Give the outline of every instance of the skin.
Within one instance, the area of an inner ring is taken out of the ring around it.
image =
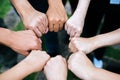
[[[8,29],[0,28],[0,33],[1,31],[0,38],[0,44],[1,44],[5,45],[9,47],[18,53],[19,53],[23,55],[27,56],[31,50],[41,50],[41,43],[42,43],[40,39],[36,37],[36,36],[33,31],[29,30],[21,31],[15,31],[17,32],[9,30]]]
[[[73,54],[69,57],[68,64],[68,68],[77,76],[81,79],[86,80],[114,80],[112,79],[117,80],[119,80],[120,79],[120,75],[115,73],[110,72],[103,69],[101,69],[94,67],[92,63],[85,54],[86,53],[84,53],[80,51],[78,52],[77,52]]]
[[[65,59],[61,56],[57,56],[53,58],[52,58],[49,60],[44,68],[44,72],[47,78],[47,80],[67,80],[67,64]],[[56,75],[57,74],[59,75]]]
[[[73,53],[74,52],[81,51],[87,54],[88,54],[94,50],[101,47],[113,45],[118,44],[120,44],[120,34],[119,36],[120,32],[120,28],[118,28],[118,29],[111,32],[99,35],[89,38],[80,38],[82,37],[76,38],[72,38],[69,44],[69,47]]]
[[[81,79],[86,80],[87,80],[91,77],[88,76],[91,76],[93,72],[94,68],[93,69],[94,66],[91,61],[87,58],[85,54],[79,51],[80,52],[77,52],[71,55],[68,60],[68,68],[77,76]],[[92,73],[91,74],[91,72],[92,72]],[[91,80],[91,79],[90,78],[90,80]]]
[[[29,29],[34,31],[38,37],[41,37],[43,33],[44,34],[48,32],[48,25],[49,27],[49,31],[51,31],[58,32],[58,31],[63,29],[63,26],[64,24],[67,20],[67,14],[63,5],[62,0],[48,0],[49,7],[47,11],[46,16],[44,13],[36,11],[30,4],[27,0],[11,0],[11,1],[15,7],[17,11],[20,15],[26,29]],[[24,7],[21,7],[22,6]]]
[[[77,8],[74,13],[68,20],[65,25],[65,29],[70,36],[70,38],[75,37],[79,37],[81,34],[83,29],[85,16],[86,16],[87,11],[90,1],[91,0],[79,0]]]
[[[21,80],[30,74],[34,72],[36,72],[41,71],[44,66],[49,59],[50,57],[51,56],[47,55],[47,53],[43,51],[35,50],[31,52],[30,55],[29,55],[23,60],[12,68],[5,72],[0,75],[0,80]],[[14,78],[13,76],[14,74]]]
[[[53,0],[55,1],[51,0],[48,0],[49,7],[47,11],[48,20],[49,24],[49,31],[51,31],[58,32],[58,31],[63,29],[63,26],[64,24],[67,20],[67,14],[65,10],[64,6],[62,2],[62,0]]]
[[[48,31],[48,20],[46,14],[45,14],[34,9],[28,1],[29,0],[11,0],[12,3],[15,7],[21,18],[26,29],[33,30],[39,38],[40,37],[43,36],[41,35],[47,33]]]

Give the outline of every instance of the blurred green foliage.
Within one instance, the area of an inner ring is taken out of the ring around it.
[[[20,23],[17,25],[18,26],[13,29],[15,31],[24,30],[24,26],[21,20]]]
[[[29,75],[25,78],[22,80],[36,80],[37,73],[32,73],[34,74]]]
[[[111,58],[118,60],[120,60],[120,49],[116,49],[112,47],[108,47],[106,50],[106,52],[104,56],[109,56]]]
[[[11,8],[11,4],[9,0],[0,0],[0,18],[4,18],[7,13],[10,9]]]

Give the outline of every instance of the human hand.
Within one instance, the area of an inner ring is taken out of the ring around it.
[[[65,29],[70,36],[70,38],[75,37],[80,37],[80,35],[81,35],[84,23],[84,20],[80,19],[78,15],[77,17],[77,14],[75,14],[69,18],[65,25]]]
[[[66,80],[67,76],[67,67],[66,60],[61,56],[57,56],[53,58],[52,58],[49,60],[44,68],[44,72],[47,78],[47,80]]]
[[[90,60],[89,60],[85,54],[79,51],[80,52],[77,52],[73,54],[69,57],[68,63],[68,67],[75,75],[81,79],[85,80],[89,80],[90,79],[91,80],[92,71],[93,73],[95,68],[94,66]]]
[[[93,51],[94,49],[95,51],[95,46],[94,42],[92,38],[82,38],[78,37],[80,38],[72,38],[69,44],[69,47],[72,53],[73,52],[81,51],[87,54]]]
[[[13,32],[10,34],[10,38],[8,39],[10,39],[8,45],[8,46],[14,50],[15,51],[23,55],[27,56],[31,50],[41,50],[41,46],[42,42],[39,38],[38,39],[32,30],[24,30],[26,31],[21,31]]]
[[[64,7],[62,3],[62,0],[53,0],[55,1],[51,0],[48,0],[49,6],[47,13],[49,24],[49,29],[50,31],[59,32],[57,31],[62,30],[64,24],[67,20],[67,14]]]
[[[46,52],[37,50],[33,50],[27,57],[17,64],[10,69],[6,71],[0,75],[0,80],[22,80],[27,76],[35,72],[41,71],[44,66],[50,57]]]
[[[32,71],[33,72],[37,72],[42,70],[48,60],[49,60],[50,56],[44,51],[37,50],[33,50],[24,60],[24,62],[28,65],[28,69],[29,67]]]
[[[29,15],[27,15],[22,18],[23,20],[24,25],[26,29],[33,30],[39,38],[40,36],[41,38],[42,34],[44,34],[48,32],[48,23],[47,16],[43,13],[39,12],[35,10],[32,10],[30,14],[29,12]]]

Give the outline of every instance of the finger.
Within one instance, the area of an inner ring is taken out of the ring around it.
[[[65,23],[68,19],[68,16],[67,15],[63,16],[65,17]]]
[[[42,36],[42,33],[38,30],[39,29],[35,27],[33,30],[39,38],[40,37]]]
[[[71,49],[72,44],[71,40],[68,46],[69,46],[69,49]]]
[[[60,22],[59,26],[59,30],[62,30],[63,28],[63,23]]]
[[[73,41],[74,42],[73,40],[75,39],[72,38],[69,44],[70,51],[73,52],[77,52],[78,50],[74,45]]]
[[[42,50],[41,46],[40,39],[37,39],[34,45],[31,45],[33,46],[29,49],[32,50]]]
[[[74,36],[76,37],[80,37],[81,32],[76,32]]]
[[[65,29],[67,32],[68,27],[67,22],[65,25]]]
[[[53,32],[51,31],[55,30],[53,29],[54,27],[53,28],[54,24],[53,23],[49,23],[49,31]]]
[[[70,36],[71,38],[75,36],[75,30],[73,29],[71,29]]]
[[[39,38],[40,43],[42,44],[42,40]]]
[[[40,31],[38,32],[41,32],[43,35],[44,33],[43,25],[39,25],[37,28],[39,29],[36,29]]]
[[[42,25],[43,29],[43,33],[45,34],[46,30],[46,26],[44,22]]]
[[[67,33],[70,35],[71,30],[70,25],[68,29],[67,28]]]
[[[46,34],[48,31],[48,27],[45,32]]]
[[[48,20],[46,16],[45,21],[45,27],[48,28]]]
[[[40,41],[37,43],[41,43],[38,45],[40,46],[39,50],[42,50],[42,41],[40,38],[38,40]]]
[[[54,25],[54,32],[58,32],[59,31],[59,27],[60,27],[58,23]]]
[[[42,44],[40,39],[39,38],[37,44],[36,49],[38,50],[42,50]]]
[[[45,33],[49,32],[48,31],[48,21],[46,17],[45,22],[46,26],[45,27]]]
[[[63,60],[64,64],[66,64],[66,59],[64,57]]]
[[[24,57],[25,56],[28,56],[29,55],[29,51],[27,51],[23,52]]]
[[[44,17],[42,22],[44,31],[44,35],[46,32],[47,27],[48,29],[48,23],[46,19],[46,17]]]
[[[74,54],[70,55],[70,56],[67,62],[69,63],[67,64],[70,64],[72,59],[73,59]]]
[[[26,30],[28,31],[27,34],[32,34],[30,35],[36,36],[35,32],[32,30]]]

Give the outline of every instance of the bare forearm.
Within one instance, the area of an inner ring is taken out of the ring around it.
[[[12,3],[15,7],[17,11],[21,17],[22,18],[32,13],[34,9],[28,1],[29,0],[11,0]]]
[[[94,74],[91,78],[93,80],[120,80],[120,75],[115,73],[110,72],[103,69],[100,69],[96,68],[96,70],[94,72],[95,76]]]
[[[55,1],[51,0],[48,0],[49,7],[50,6],[56,6],[57,4],[61,4],[62,2],[62,0],[53,0]]]
[[[116,30],[105,34],[99,35],[94,37],[94,42],[96,46],[96,48],[100,48],[101,47],[113,45],[118,44],[120,44],[120,28]]]
[[[0,28],[0,44],[3,44],[8,46],[8,45],[10,41],[10,36],[12,32],[13,31],[8,30],[10,29]]]
[[[0,75],[0,80],[21,80],[33,72],[31,70],[33,69],[30,69],[27,65],[27,64],[22,61],[23,62],[21,62],[9,70],[5,72]]]
[[[87,11],[90,1],[91,0],[79,0],[77,8],[74,13],[74,15],[78,15],[78,16],[80,20],[84,20],[86,15]]]

